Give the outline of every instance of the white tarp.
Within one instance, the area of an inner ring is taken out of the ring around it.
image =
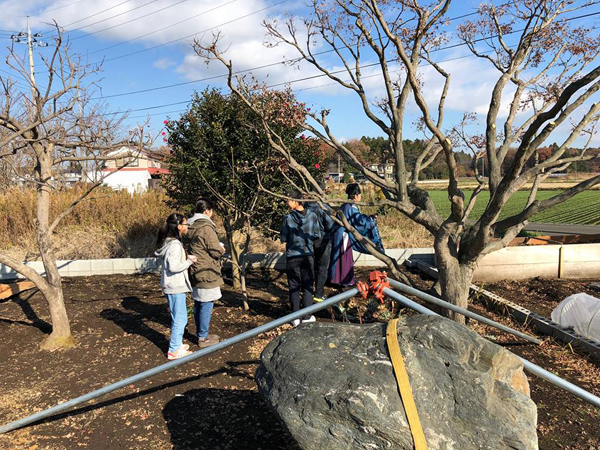
[[[600,342],[600,299],[584,293],[577,293],[566,298],[557,306],[551,314],[551,320],[565,327],[571,327],[579,334],[587,338]]]
[[[116,171],[104,179],[103,183],[116,190],[126,189],[130,193],[147,191],[149,184],[148,180],[150,180],[151,176],[149,172],[145,170],[129,171],[122,170],[120,171]]]

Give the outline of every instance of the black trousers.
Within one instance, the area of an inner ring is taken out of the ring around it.
[[[312,305],[314,274],[314,260],[313,256],[300,256],[286,259],[286,271],[288,280],[289,296],[292,312],[300,311],[298,310]],[[310,314],[302,317],[303,321],[310,319]]]
[[[314,264],[315,290],[314,297],[324,299],[324,288],[328,275],[332,245],[330,240],[322,241],[319,247],[315,247]]]

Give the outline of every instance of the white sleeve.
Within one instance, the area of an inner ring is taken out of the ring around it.
[[[185,259],[185,254],[181,243],[177,243],[179,244],[171,245],[167,250],[165,256],[165,267],[169,272],[173,273],[177,273],[182,272],[186,270],[193,264],[191,260]]]

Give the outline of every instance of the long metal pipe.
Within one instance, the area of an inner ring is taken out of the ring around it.
[[[356,287],[329,298],[324,301],[272,321],[223,341],[217,344],[195,352],[185,357],[158,366],[86,394],[48,409],[9,423],[0,427],[0,434],[19,428],[46,418],[80,404],[99,397],[137,382],[154,376],[165,371],[190,362],[238,343],[285,324],[333,305],[358,293]]]
[[[499,329],[512,334],[533,343],[540,345],[543,341],[516,330],[484,317],[470,311],[457,306],[416,289],[388,277],[389,284],[396,289],[405,293],[413,295],[423,300],[441,307],[451,310],[478,321]]]
[[[524,368],[533,374],[538,376],[555,385],[571,393],[596,407],[600,408],[600,398],[589,392],[553,374],[531,362],[515,354],[523,362]],[[423,314],[439,316],[440,315],[419,304],[397,293],[390,289],[386,288],[383,293],[395,300]]]

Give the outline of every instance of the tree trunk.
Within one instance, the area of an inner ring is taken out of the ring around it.
[[[48,287],[43,293],[48,303],[52,325],[52,332],[41,344],[41,349],[50,350],[72,347],[75,343],[71,333],[69,321],[64,302],[62,283],[52,246],[52,234],[49,228],[50,206],[50,187],[48,183],[51,178],[51,160],[44,150],[41,154],[36,151],[38,155],[38,174],[40,183],[37,189],[37,209],[36,214],[37,222],[37,236],[38,246],[45,270]]]
[[[44,339],[40,345],[42,349],[51,351],[62,348],[69,348],[74,346],[75,342],[71,333],[69,321],[64,304],[62,285],[59,287],[51,286],[49,294],[44,295],[48,303],[51,317],[52,331],[50,335]],[[44,267],[48,270],[46,266]]]
[[[240,290],[243,296],[243,308],[245,311],[249,310],[246,287],[245,268],[245,234],[241,231],[237,230],[233,230],[229,236],[232,261],[233,279],[233,288]]]
[[[470,287],[474,269],[474,265],[460,263],[452,246],[445,245],[437,239],[434,245],[439,277],[438,280],[442,299],[446,301],[467,310]],[[461,324],[465,324],[465,316],[445,309],[442,312],[443,315]]]

